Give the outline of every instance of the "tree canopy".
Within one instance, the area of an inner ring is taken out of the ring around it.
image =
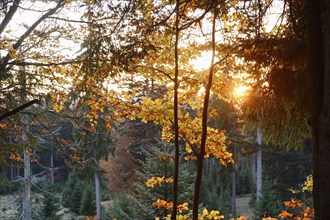
[[[18,157],[27,146],[30,150],[37,146],[43,129],[53,136],[58,150],[66,154],[69,162],[85,168],[99,169],[94,160],[107,158],[111,150],[111,133],[125,120],[152,123],[160,129],[162,140],[174,145],[173,197],[166,202],[173,202],[171,219],[175,219],[179,210],[178,198],[179,168],[182,153],[185,160],[197,160],[193,218],[198,219],[199,198],[204,158],[214,157],[224,166],[234,162],[227,131],[231,126],[224,123],[219,125],[217,119],[219,106],[209,105],[210,100],[220,99],[232,104],[241,113],[240,117],[234,117],[230,123],[238,124],[244,121],[245,129],[250,135],[258,130],[262,131],[265,143],[271,146],[279,146],[288,149],[302,149],[307,140],[312,142],[317,184],[315,188],[316,206],[326,207],[323,202],[318,202],[321,198],[320,190],[330,189],[321,173],[320,163],[329,152],[327,136],[328,111],[327,94],[328,54],[328,16],[320,8],[321,0],[314,4],[307,0],[272,1],[268,0],[249,1],[241,0],[227,1],[217,0],[197,1],[179,0],[175,1],[123,0],[116,1],[96,0],[48,0],[42,1],[14,0],[0,2],[0,17],[0,119],[1,141],[0,160],[1,165],[9,164]],[[70,121],[76,133],[68,139],[61,139],[51,128],[53,119],[48,114]],[[234,89],[240,86],[247,88],[246,94],[240,98],[234,95]],[[197,60],[206,54],[211,58],[205,64]],[[317,213],[323,213],[326,208],[317,208]],[[328,215],[317,214],[319,220]]]

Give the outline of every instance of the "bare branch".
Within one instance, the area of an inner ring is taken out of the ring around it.
[[[59,20],[71,23],[79,23],[88,24],[88,25],[93,23],[95,21],[91,21],[77,20],[69,19],[57,17],[50,16],[49,19]]]
[[[156,68],[149,66],[138,65],[135,67],[140,68],[145,68],[152,69],[153,70],[161,73],[167,77],[172,81],[174,81],[174,80],[169,74],[164,71],[157,68]]]
[[[20,0],[14,0],[13,3],[13,4],[10,8],[8,12],[2,21],[0,25],[0,36],[4,30],[11,20],[13,16],[16,12],[18,7],[19,7]]]
[[[12,45],[12,47],[15,51],[16,50],[21,46],[23,42],[36,28],[39,24],[51,15],[53,15],[59,8],[63,6],[66,1],[64,0],[60,1],[59,1],[57,5],[42,16],[18,39],[16,43]],[[0,71],[1,69],[0,74],[5,74],[6,68],[7,65],[10,59],[12,58],[10,53],[8,52],[7,54],[2,61]]]
[[[180,27],[180,30],[183,30],[187,28],[193,24],[196,23],[200,22],[206,15],[209,11],[210,12],[213,7],[213,2],[212,5],[211,3],[207,9],[205,9],[205,10],[202,15],[201,15],[195,19],[186,23]]]
[[[0,116],[0,121],[15,114],[28,107],[36,103],[39,103],[39,100],[37,99],[35,99],[31,101],[16,108]]]
[[[43,67],[54,66],[58,66],[72,64],[77,64],[82,62],[82,60],[68,60],[70,61],[59,62],[55,62],[43,63],[35,62],[17,61],[10,62],[7,64],[18,66],[36,66]]]

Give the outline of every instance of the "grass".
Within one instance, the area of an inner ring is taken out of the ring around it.
[[[242,215],[243,215],[250,218],[247,219],[252,219],[253,213],[253,208],[250,207],[249,202],[251,198],[251,195],[244,195],[246,196],[238,197],[236,198],[237,214],[238,217]]]
[[[18,196],[12,195],[8,195],[6,196],[0,196],[0,220],[8,220],[17,217],[18,213],[19,205],[21,205],[17,202],[15,201],[18,201]]]

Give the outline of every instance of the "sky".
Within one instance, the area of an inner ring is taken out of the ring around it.
[[[9,34],[16,37],[22,35],[26,31],[27,27],[29,27],[46,11],[50,8],[54,7],[55,3],[45,3],[42,1],[22,1],[21,8],[15,15],[11,22],[10,21],[9,28],[13,31]],[[279,21],[279,17],[283,9],[282,6],[284,2],[276,0],[273,1],[273,5],[270,9],[268,15],[268,19],[264,20],[265,24],[265,28],[267,32],[270,32]],[[76,56],[80,49],[80,44],[69,39],[60,38],[60,48],[56,48],[58,53],[64,55],[68,57],[72,57]],[[205,51],[197,58],[192,60],[191,63],[194,69],[198,71],[206,70],[210,67],[211,61],[211,51]],[[72,4],[66,9],[62,9],[60,12],[60,16],[65,18],[69,18],[75,20],[80,20],[84,11],[86,8],[82,7]],[[41,28],[46,25],[53,22],[62,22],[57,20],[49,19],[40,25]],[[200,42],[206,41],[202,36],[201,38],[194,40]],[[221,40],[221,36],[217,36],[217,40]],[[108,86],[111,88],[116,89],[116,86]],[[77,26],[78,29],[80,24],[72,24]],[[242,87],[239,91],[243,91]],[[3,51],[0,53],[3,54]]]

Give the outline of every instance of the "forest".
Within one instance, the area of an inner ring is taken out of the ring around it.
[[[330,220],[330,2],[323,0],[0,0],[0,220],[201,220],[206,219],[243,220]]]

